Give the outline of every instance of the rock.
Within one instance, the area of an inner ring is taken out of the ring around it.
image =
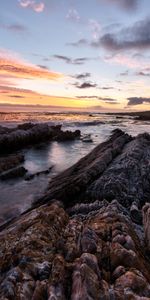
[[[15,167],[24,162],[24,157],[23,155],[18,153],[19,154],[7,155],[9,156],[0,157],[0,173],[1,173]]]
[[[37,176],[49,174],[53,167],[52,165],[49,169],[42,171],[36,172],[38,173],[30,174],[25,174],[27,175],[23,178],[27,181],[29,181],[33,179]]]
[[[66,130],[68,131],[62,132],[63,131],[57,132],[59,133],[55,136],[54,137],[53,139],[59,141],[65,141],[72,140],[76,138],[79,138],[81,133],[80,130],[76,130],[73,132]]]
[[[134,201],[133,204],[132,204],[130,209],[131,217],[134,222],[138,224],[141,224],[142,222],[142,213],[138,208],[138,207]]]
[[[65,211],[60,202],[55,201],[51,204],[47,204],[27,212],[11,223],[3,229],[0,234],[1,250],[0,267],[1,271],[0,284],[0,299],[32,299],[36,300],[53,299],[121,299],[140,299],[140,297],[150,297],[150,264],[148,259],[145,254],[145,250],[135,230],[134,224],[130,219],[130,214],[116,200],[111,203],[103,202],[106,204],[91,214],[88,209],[85,215],[77,214],[70,217]],[[125,236],[126,242],[132,240],[134,244],[134,250],[132,243],[128,243],[128,250],[117,241],[112,240],[117,236],[120,231],[120,236]],[[119,211],[123,211],[122,216]]]
[[[145,240],[149,253],[150,251],[150,203],[146,203],[144,207],[143,208],[143,222],[144,226]]]
[[[123,148],[125,144],[131,140],[131,137],[124,133],[120,130],[115,130],[111,138],[107,141],[99,145],[90,153],[81,159],[77,163],[54,178],[50,182],[48,191],[44,198],[38,199],[38,203],[44,203],[54,198],[55,199],[66,201],[65,199],[76,199],[79,195],[84,193],[89,185],[103,174],[107,167],[116,156]],[[99,193],[98,197],[101,197],[101,193]],[[69,203],[64,203],[68,206],[69,206]]]
[[[19,167],[14,168],[6,172],[3,172],[0,176],[0,180],[6,180],[15,178],[19,177],[23,177],[26,173],[27,171],[23,166],[19,166]]]
[[[124,299],[131,300],[150,300],[150,261],[149,257],[150,249],[150,203],[145,203],[150,194],[149,177],[150,137],[146,133],[133,139],[127,135],[117,130],[109,140],[95,148],[92,152],[82,159],[76,164],[54,178],[50,184],[46,196],[38,201],[27,211],[17,218],[2,226],[0,233],[0,299],[22,299],[43,300],[47,299],[98,300],[120,300]],[[141,222],[141,208],[143,216],[143,222]],[[103,197],[107,194],[107,200]]]
[[[61,130],[61,126],[50,126],[44,123],[38,124],[25,123],[25,124],[18,125],[18,127],[13,129],[12,131],[4,134],[0,134],[0,153],[12,152],[15,150],[21,149],[30,145],[33,145],[48,141],[57,140],[63,140],[61,141],[68,140],[73,140],[78,137],[80,136],[80,131],[78,130],[74,131],[76,132],[66,131],[66,132]]]

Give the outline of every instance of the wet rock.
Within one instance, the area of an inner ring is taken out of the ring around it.
[[[20,125],[12,131],[8,133],[2,134],[0,134],[0,153],[12,152],[15,150],[21,149],[30,145],[35,145],[43,142],[55,140],[73,140],[78,137],[80,136],[80,131],[78,130],[74,131],[76,132],[67,131],[65,132],[61,130],[61,126],[50,126],[46,124],[40,123],[42,124],[36,124],[27,123]]]
[[[81,133],[80,130],[76,130],[73,132],[66,130],[68,131],[62,132],[63,131],[57,132],[59,133],[55,136],[54,137],[53,139],[59,141],[67,141],[72,140],[76,138],[79,138]]]
[[[103,174],[107,167],[116,156],[123,148],[125,144],[131,140],[131,137],[124,133],[120,130],[115,130],[111,138],[107,141],[97,146],[92,152],[81,159],[74,165],[57,176],[50,182],[48,191],[43,199],[38,199],[38,203],[44,203],[54,198],[56,199],[63,200],[67,206],[69,206],[68,198],[75,199],[87,191],[89,185]],[[97,191],[95,194],[97,198],[101,198],[102,194],[101,192],[97,193]],[[89,197],[85,195],[86,198]]]
[[[36,176],[45,175],[49,174],[53,167],[52,165],[49,169],[42,171],[32,174],[25,174],[27,175],[23,178],[27,181],[29,181],[35,178]]]
[[[0,176],[0,180],[6,180],[15,178],[20,177],[22,177],[26,174],[27,170],[22,166],[18,167],[17,167],[10,170],[6,172],[3,172]]]
[[[15,167],[24,162],[24,156],[21,154],[14,154],[12,155],[11,155],[0,157],[0,173],[1,173]]]

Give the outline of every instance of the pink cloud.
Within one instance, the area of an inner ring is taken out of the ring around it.
[[[117,54],[113,56],[108,56],[104,58],[104,61],[115,64],[123,65],[127,67],[132,69],[137,68],[141,68],[139,69],[149,67],[148,61],[147,63],[146,61],[134,58],[127,55],[121,54]]]
[[[43,12],[45,7],[45,4],[42,2],[37,3],[35,0],[20,0],[19,3],[21,7],[25,8],[29,8],[33,10],[38,13]]]

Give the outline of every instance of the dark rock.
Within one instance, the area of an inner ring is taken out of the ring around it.
[[[146,203],[144,207],[143,208],[143,222],[144,226],[145,240],[149,253],[150,253],[150,203]]]
[[[72,140],[76,138],[79,138],[81,133],[80,130],[76,130],[73,132],[67,130],[67,131],[62,132],[64,131],[57,132],[59,133],[55,135],[57,136],[54,136],[53,140],[60,141],[67,141]]]
[[[49,184],[49,188],[45,197],[38,201],[38,203],[43,203],[50,200],[54,198],[56,199],[63,200],[68,207],[69,205],[68,198],[74,199],[78,196],[86,191],[88,186],[94,181],[98,178],[101,178],[101,176],[108,166],[121,151],[126,143],[128,143],[131,139],[131,137],[124,133],[120,130],[115,130],[111,138],[107,141],[99,145],[89,154],[83,158],[78,162],[74,165],[54,178]],[[96,198],[101,197],[101,191],[98,195],[96,192]],[[67,203],[65,202],[67,198]]]
[[[37,176],[49,174],[53,167],[52,165],[49,169],[42,171],[36,172],[38,173],[30,174],[25,174],[27,175],[23,178],[27,181],[29,181],[33,179]]]
[[[0,157],[0,173],[1,173],[17,166],[23,162],[24,162],[24,156],[21,154],[12,154],[14,155],[9,155],[2,157]]]
[[[80,131],[78,130],[74,131],[76,132],[66,131],[66,132],[61,130],[61,126],[50,126],[46,124],[36,124],[27,123],[20,125],[12,131],[10,133],[0,134],[0,153],[11,152],[28,146],[37,144],[48,141],[57,140],[63,140],[61,141],[68,140],[73,140],[78,137],[80,136]]]
[[[20,177],[22,177],[26,174],[27,170],[22,166],[18,167],[17,167],[10,170],[6,172],[3,172],[0,176],[0,180],[6,180],[15,178]]]
[[[142,212],[139,210],[137,205],[135,205],[137,204],[133,202],[131,206],[130,211],[131,217],[132,219],[135,223],[140,224],[142,223]]]

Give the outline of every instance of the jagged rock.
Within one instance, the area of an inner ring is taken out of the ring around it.
[[[144,203],[150,199],[150,135],[146,134],[140,135],[135,138],[132,138],[126,134],[119,130],[115,130],[111,138],[107,141],[99,145],[90,153],[74,165],[51,180],[48,190],[45,196],[34,204],[39,205],[40,203],[44,203],[54,198],[64,201],[66,206],[70,206],[70,203],[65,200],[70,198],[75,202],[87,201],[90,197],[93,201],[97,199],[101,200],[105,199],[109,201],[116,199],[126,207],[131,208],[131,214],[132,218],[137,224],[141,224],[142,220],[142,216],[140,210]]]
[[[9,300],[15,299],[20,300],[24,299],[41,300],[49,299],[96,300],[120,300],[124,299],[131,300],[150,300],[150,260],[149,256],[150,246],[150,204],[145,202],[149,200],[150,191],[149,178],[150,138],[146,133],[133,139],[120,131],[115,131],[111,139],[95,148],[92,152],[76,164],[53,179],[45,197],[36,202],[33,207],[16,219],[1,227],[0,238],[0,299]],[[141,222],[141,208],[143,213],[143,219]],[[103,197],[107,194],[107,200]]]
[[[79,138],[80,136],[80,130],[76,130],[73,132],[66,130],[68,131],[63,132],[63,131],[58,132],[58,133],[54,138],[54,140],[60,141],[64,141],[73,140],[75,138]]]
[[[124,133],[120,130],[115,130],[113,134],[109,140],[97,146],[91,153],[87,155],[74,165],[68,169],[57,176],[50,182],[48,191],[44,198],[41,199],[41,202],[38,198],[38,203],[43,203],[53,198],[65,201],[70,198],[75,199],[81,194],[85,192],[90,183],[101,176],[111,162],[121,151],[126,143],[130,141],[131,137]],[[65,204],[69,206],[69,203],[65,203]]]
[[[89,211],[87,211],[86,218],[79,213],[70,218],[57,200],[52,204],[47,204],[26,213],[4,229],[0,234],[1,250],[0,268],[1,272],[0,281],[0,299],[32,299],[36,300],[53,299],[115,299],[119,300],[126,299],[149,299],[150,295],[150,262],[145,254],[145,250],[135,230],[135,226],[130,219],[130,214],[116,201],[106,204],[98,210],[91,216]],[[125,239],[123,245],[121,240],[113,241],[119,232]],[[128,249],[124,246],[128,239],[133,242],[128,242]],[[123,211],[122,216],[119,211]],[[69,253],[73,255],[68,256]]]
[[[65,132],[61,130],[61,126],[50,126],[46,124],[40,123],[42,124],[38,124],[24,123],[26,124],[18,125],[18,127],[14,129],[10,132],[4,134],[0,134],[0,152],[2,153],[9,152],[26,147],[30,145],[38,144],[42,142],[54,140],[65,140],[72,139],[72,140],[80,136],[80,132],[81,131],[77,130],[74,132],[67,131]]]

